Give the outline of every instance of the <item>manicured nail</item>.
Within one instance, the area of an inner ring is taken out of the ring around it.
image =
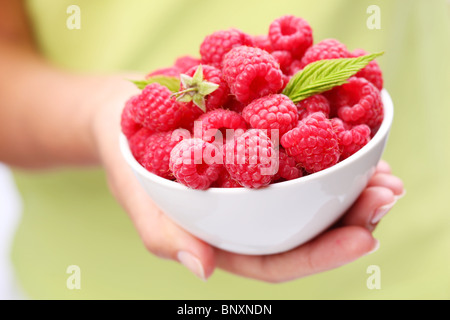
[[[396,195],[395,198],[397,200],[401,199],[402,198],[406,195],[406,190],[404,189],[402,193],[400,195]]]
[[[367,253],[367,254],[371,254],[375,252],[379,249],[380,245],[380,243],[378,239],[374,239],[375,241],[374,248],[373,246],[372,250]]]
[[[374,214],[371,221],[371,224],[375,224],[379,222],[389,211],[395,204],[397,200],[396,198],[394,201],[388,204],[382,206],[377,209]]]
[[[204,281],[208,280],[206,279],[204,269],[199,259],[190,253],[185,251],[179,251],[177,255],[177,260],[187,268],[199,278]]]

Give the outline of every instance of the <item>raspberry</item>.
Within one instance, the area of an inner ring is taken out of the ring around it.
[[[246,105],[242,103],[236,100],[237,99],[233,96],[230,96],[230,97],[227,102],[223,107],[226,109],[234,111],[240,114],[241,114],[245,106]]]
[[[267,35],[258,35],[253,37],[253,46],[264,50],[270,53],[273,51],[273,48],[269,38]]]
[[[291,78],[291,76],[287,75],[283,75],[283,84],[282,89],[281,91],[285,89],[286,86],[289,82]]]
[[[288,155],[293,156],[300,165],[309,173],[317,172],[332,166],[338,162],[340,155],[340,150],[337,136],[330,120],[326,118],[322,112],[317,112],[308,116],[300,122],[298,126],[285,134],[281,139],[281,145],[285,148]]]
[[[344,84],[337,88],[337,112],[339,117],[345,122],[352,125],[365,124],[369,126],[373,132],[379,127],[383,119],[383,107],[380,92],[372,83],[363,78],[352,77]]]
[[[328,119],[330,112],[330,105],[328,101],[324,96],[320,94],[316,94],[297,103],[298,112],[300,120],[311,114],[317,112],[322,112]]]
[[[183,132],[182,129],[177,129],[173,131],[163,132],[158,132],[151,135],[145,140],[145,149],[144,154],[141,159],[142,166],[150,172],[167,179],[174,180],[173,175],[169,168],[170,153],[175,146],[184,138],[190,137],[190,132]]]
[[[202,136],[201,134],[202,139],[208,142],[212,142],[215,141],[215,135],[217,134],[217,130],[221,132],[221,141],[225,142],[227,134],[226,129],[238,130],[244,131],[248,128],[246,122],[242,116],[234,111],[222,109],[217,109],[206,113],[200,116],[196,121],[201,122]]]
[[[330,106],[329,119],[337,117],[337,113],[339,98],[339,86],[335,87],[330,90],[321,93],[328,101]]]
[[[133,98],[132,96],[125,104],[124,108],[122,111],[120,125],[121,123],[121,130],[124,135],[129,139],[143,127],[135,121],[132,112],[132,104],[131,102]]]
[[[282,94],[273,94],[254,100],[243,109],[242,114],[244,119],[249,123],[252,128],[268,130],[269,137],[272,129],[278,130],[279,137],[296,126],[298,121],[298,114],[296,105],[286,96]]]
[[[133,135],[128,141],[130,150],[133,155],[138,162],[141,163],[142,159],[145,154],[145,150],[147,145],[146,141],[153,133],[152,131],[146,128],[141,128],[138,132]]]
[[[279,149],[279,168],[272,181],[278,181],[283,180],[283,181],[296,179],[302,176],[302,171],[297,164],[294,158],[288,155],[284,149]]]
[[[242,184],[241,186],[236,180],[235,181],[224,167],[223,169],[219,175],[219,177],[212,185],[212,187],[221,188],[242,188]]]
[[[283,74],[279,67],[279,65],[275,58],[262,49],[244,46],[234,48],[225,55],[223,62],[223,75],[230,88],[231,93],[235,96],[237,100],[243,103],[247,103],[254,99],[273,93],[277,93],[283,86]]]
[[[222,66],[222,62],[223,58],[231,49],[235,47],[244,45],[249,46],[253,46],[253,40],[251,36],[237,29],[231,28],[233,29],[217,31],[205,37],[205,38],[200,46],[201,62],[204,64],[211,65],[220,69]]]
[[[176,59],[173,66],[158,69],[153,71],[146,75],[145,79],[147,79],[153,76],[161,76],[176,77],[178,78],[180,74],[185,72],[191,68],[200,64],[200,59],[195,58],[188,55],[180,57]]]
[[[289,51],[283,50],[276,50],[278,51],[273,51],[271,54],[276,60],[279,64],[281,69],[284,74],[290,74],[290,68],[293,61],[293,59],[292,55]]]
[[[297,58],[301,58],[305,52],[313,43],[312,30],[309,24],[304,19],[290,15],[286,15],[274,20],[269,27],[269,38],[274,49],[275,50],[286,50],[291,52],[293,57]]]
[[[231,177],[245,187],[250,188],[258,188],[266,186],[271,183],[272,179],[278,168],[278,161],[277,152],[273,144],[266,134],[262,130],[256,129],[251,129],[239,136],[235,136],[233,140],[228,141],[224,146],[224,165]]]
[[[302,69],[302,65],[301,60],[295,59],[295,61],[294,59],[288,69],[289,73],[286,75],[292,76],[296,74],[296,73]]]
[[[174,67],[175,67],[181,72],[179,73],[184,73],[191,68],[197,66],[201,63],[200,59],[187,55],[179,57],[175,60]]]
[[[219,85],[217,89],[210,94],[205,97],[206,110],[211,110],[216,109],[223,106],[223,104],[227,101],[229,90],[227,83],[223,78],[222,71],[212,66],[206,65],[202,66],[204,80]],[[185,74],[189,76],[193,76],[197,69],[197,66],[194,66],[185,73]],[[186,89],[181,86],[181,90]]]
[[[340,160],[342,160],[350,156],[359,150],[364,146],[370,141],[371,129],[366,125],[363,124],[355,126],[349,130],[344,131],[338,135],[339,142],[343,149]]]
[[[189,139],[185,139],[178,143],[172,150],[170,154],[170,158],[169,167],[177,181],[191,188],[204,190],[210,187],[212,183],[218,179],[220,172],[223,167],[221,163],[221,153],[217,147],[200,139],[194,138]],[[214,160],[218,157],[220,161],[219,163]]]
[[[370,141],[371,130],[368,126],[363,124],[352,127],[344,123],[341,119],[337,118],[331,119],[333,128],[337,135],[339,144],[341,149],[341,153],[340,160],[344,160],[359,150],[364,146]]]
[[[148,74],[147,74],[145,78],[148,79],[154,76],[159,76],[176,77],[178,78],[180,74],[180,70],[178,68],[174,67],[168,67],[166,68],[161,68],[153,71]]]
[[[325,39],[314,45],[307,50],[301,60],[301,66],[302,68],[311,63],[320,60],[328,59],[347,58],[351,56],[345,45],[341,43],[335,39]]]
[[[367,66],[358,72],[355,76],[364,78],[373,84],[378,88],[376,89],[382,90],[383,88],[383,78],[381,69],[378,64],[376,60],[372,60]],[[352,57],[357,57],[361,56],[366,55],[369,53],[364,50],[360,49],[355,49],[351,54]]]
[[[173,93],[167,88],[157,83],[153,83],[146,86],[140,94],[132,99],[132,109],[136,122],[153,131],[166,131],[176,129],[178,126],[182,116],[182,109],[180,104],[169,96]]]
[[[214,110],[221,107],[225,104],[228,99],[229,93],[229,89],[227,83],[224,81],[221,70],[209,65],[202,65],[203,79],[206,81],[219,85],[219,87],[214,91],[206,96],[205,97],[205,105],[206,111]],[[202,110],[191,101],[186,103],[181,103],[183,107],[183,115],[182,126],[188,128],[192,127],[193,123],[192,122],[204,113]],[[192,77],[195,73],[198,66],[194,66],[185,73],[187,75]],[[186,89],[181,83],[180,91]]]
[[[341,132],[342,132],[349,128],[349,127],[348,123],[347,126],[341,119],[334,117],[335,118],[331,118],[330,121],[332,125],[333,129],[338,136]]]

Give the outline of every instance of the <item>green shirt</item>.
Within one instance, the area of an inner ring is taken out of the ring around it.
[[[20,283],[29,297],[39,299],[339,299],[450,299],[450,202],[446,199],[450,178],[450,150],[446,138],[450,137],[449,85],[450,25],[448,1],[442,0],[425,1],[417,0],[333,0],[307,1],[295,0],[159,1],[137,0],[92,0],[76,1],[30,0],[28,6],[31,20],[41,51],[56,65],[76,71],[106,72],[124,70],[150,71],[156,68],[170,66],[176,57],[186,54],[198,56],[198,49],[203,37],[217,30],[235,27],[251,34],[267,34],[270,21],[285,14],[293,14],[304,18],[312,25],[315,42],[328,38],[337,38],[350,49],[363,48],[370,52],[385,51],[385,55],[378,60],[384,72],[385,86],[392,96],[395,107],[394,123],[384,157],[391,165],[395,174],[403,178],[407,194],[382,221],[374,233],[381,245],[378,251],[341,268],[279,285],[273,285],[242,278],[217,270],[207,283],[199,281],[183,267],[175,262],[158,259],[147,252],[127,216],[109,193],[102,171],[74,169],[39,173],[15,171],[15,176],[24,201],[24,216],[16,237],[13,249],[13,260]],[[65,272],[70,265],[78,265],[81,271],[81,289],[68,289],[66,282],[70,274]],[[80,29],[71,29],[66,25],[74,12],[67,10],[74,3],[80,8]],[[381,289],[370,289],[371,266],[376,266],[380,272]],[[380,7],[381,29],[370,29],[374,12],[367,9],[374,4]]]

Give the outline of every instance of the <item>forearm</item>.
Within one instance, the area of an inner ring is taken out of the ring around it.
[[[0,62],[2,71],[0,77],[0,161],[18,166],[33,167],[43,167],[57,165],[65,165],[96,164],[98,160],[92,126],[97,111],[106,103],[116,96],[119,100],[125,98],[125,93],[120,93],[120,89],[125,81],[122,76],[79,75],[60,70],[52,66],[31,50],[13,44],[3,43],[0,47]]]
[[[68,163],[94,163],[96,159],[88,126],[90,115],[94,108],[89,101],[98,79],[71,75],[58,70],[48,64],[36,54],[19,46],[3,43],[1,47],[0,59],[2,66],[2,72],[0,76],[0,117],[1,121],[0,134],[0,160],[14,165],[34,167]]]
[[[97,160],[92,148],[89,135],[87,119],[93,110],[89,105],[88,98],[97,79],[95,78],[73,76],[58,70],[47,63],[40,57],[35,45],[23,1],[16,1],[0,0],[0,70],[0,161],[6,162],[10,164],[31,167],[38,167],[64,163],[92,163]]]

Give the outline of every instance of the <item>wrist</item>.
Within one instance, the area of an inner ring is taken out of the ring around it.
[[[134,84],[126,79],[138,79],[142,77],[141,75],[117,75],[103,78],[99,86],[96,94],[92,96],[89,102],[91,112],[90,121],[87,122],[89,126],[89,134],[90,146],[93,158],[99,163],[105,166],[109,165],[111,159],[116,157],[119,153],[118,141],[119,141],[121,113],[126,102],[131,96],[140,93]]]

